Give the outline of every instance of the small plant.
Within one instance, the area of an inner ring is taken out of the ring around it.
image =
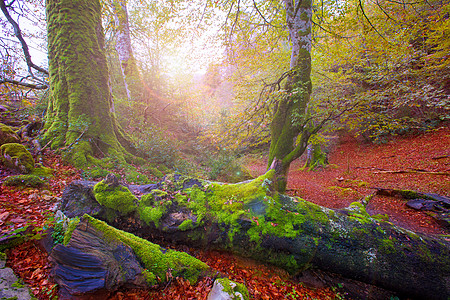
[[[53,229],[52,237],[55,245],[63,243],[65,230],[64,231],[63,220],[59,220],[54,224]]]

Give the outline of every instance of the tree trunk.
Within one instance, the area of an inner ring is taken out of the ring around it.
[[[64,147],[69,148],[72,161],[77,167],[85,166],[91,162],[94,156],[108,156],[115,157],[120,161],[132,158],[124,148],[131,150],[131,145],[123,132],[116,122],[114,112],[114,104],[110,89],[109,77],[104,48],[104,36],[101,21],[101,8],[99,0],[81,0],[76,2],[67,0],[47,0],[46,5],[47,18],[49,58],[49,78],[51,87],[45,127],[46,131],[44,138],[51,142],[52,148]]]
[[[291,56],[290,65],[291,73],[288,77],[285,87],[286,96],[277,103],[273,120],[271,126],[271,143],[269,153],[268,167],[270,167],[275,159],[281,162],[280,173],[277,173],[277,183],[276,188],[281,192],[285,191],[287,180],[287,175],[291,162],[300,156],[306,149],[308,140],[311,134],[306,127],[305,117],[307,106],[309,101],[312,87],[310,78],[311,68],[311,48],[312,4],[311,0],[298,1],[294,4],[292,0],[284,0],[286,12],[286,20],[291,42]]]
[[[116,28],[116,50],[118,54],[125,88],[128,100],[137,100],[142,97],[142,86],[135,58],[134,57],[131,42],[128,13],[127,8],[127,0],[114,0],[113,3],[115,24]]]
[[[93,183],[77,182],[69,185],[63,194],[61,208],[66,215],[73,216],[85,213],[80,207],[87,205],[96,217],[107,221],[113,226],[153,241],[158,240],[167,243],[180,243],[204,249],[210,248],[232,251],[242,256],[251,257],[266,263],[274,264],[296,274],[310,267],[318,268],[340,274],[345,277],[373,284],[409,297],[424,299],[447,299],[450,295],[450,243],[443,238],[418,234],[396,226],[380,217],[369,215],[361,203],[353,203],[345,210],[331,210],[300,199],[271,192],[270,185],[275,171],[270,172],[250,182],[223,185],[175,175],[167,176],[160,184],[143,186],[128,186],[135,195],[143,195],[140,200],[135,199],[136,206],[135,211],[125,215],[116,208],[120,205],[101,206],[96,199],[102,196],[92,189]]]

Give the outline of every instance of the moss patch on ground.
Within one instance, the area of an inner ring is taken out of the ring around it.
[[[14,143],[10,143],[0,146],[0,162],[7,167],[13,169],[17,170],[23,173],[31,173],[35,167],[35,163],[33,158],[31,154],[22,144]]]
[[[0,123],[0,146],[4,144],[11,143],[19,143],[20,139],[16,132],[13,130],[8,126],[4,124]]]
[[[39,188],[44,186],[47,185],[47,182],[39,177],[34,175],[17,175],[13,176],[10,176],[5,179],[2,185],[9,186],[22,187],[26,187]]]

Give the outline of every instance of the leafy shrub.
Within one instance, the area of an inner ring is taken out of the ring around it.
[[[163,164],[169,167],[176,165],[178,158],[179,160],[178,146],[174,139],[168,138],[166,132],[153,126],[148,126],[143,130],[139,132],[135,132],[133,136],[135,141],[136,147],[140,152],[144,154],[151,163],[158,163]]]
[[[208,174],[208,178],[212,180],[218,180],[228,182],[237,182],[245,180],[252,178],[248,171],[241,163],[240,159],[235,155],[230,152],[226,151],[220,151],[215,154],[211,154],[209,164],[210,169]]]

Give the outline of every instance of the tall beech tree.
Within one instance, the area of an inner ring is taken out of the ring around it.
[[[104,35],[101,20],[101,6],[99,0],[82,0],[78,1],[62,0],[47,0],[46,4],[48,39],[50,93],[44,139],[50,141],[53,148],[68,148],[72,161],[78,166],[83,166],[93,162],[95,157],[107,156],[115,158],[121,161],[130,160],[134,157],[129,153],[132,149],[129,141],[115,119],[114,104],[110,88],[108,68],[104,51]]]
[[[276,105],[275,111],[271,127],[271,142],[268,161],[269,167],[275,169],[276,189],[282,192],[286,189],[287,175],[291,162],[300,156],[306,149],[309,137],[320,129],[319,127],[313,128],[307,128],[308,122],[304,121],[312,87],[310,75],[311,73],[311,54],[312,4],[312,0],[284,0],[286,15],[286,22],[291,43],[291,47],[290,70],[287,75],[287,80],[285,84],[285,88],[287,96],[280,99]]]
[[[245,81],[243,89],[247,89],[245,84],[259,76],[259,85],[264,84],[259,100],[255,100],[253,94],[253,102],[240,119],[230,128],[247,131],[246,138],[250,132],[249,128],[255,124],[260,125],[270,118],[270,146],[267,168],[275,170],[275,180],[274,189],[282,192],[286,189],[288,171],[291,163],[305,152],[310,137],[319,131],[332,115],[315,118],[308,110],[312,89],[311,74],[312,15],[313,17],[312,0],[285,0],[268,2],[256,1],[233,1],[228,4],[228,13],[230,44],[233,51],[244,51],[255,48],[260,49],[264,54],[256,54],[260,60],[266,52],[274,51],[274,57],[278,57],[277,64],[282,65],[275,73],[282,69],[279,76],[274,76],[274,72],[265,73],[257,69],[244,75],[240,80]],[[255,37],[268,35],[273,39],[265,45],[260,44],[261,39]],[[233,53],[233,58],[243,59],[247,67],[254,62],[249,59]],[[284,65],[287,60],[279,56],[290,56],[289,64]],[[263,65],[264,70],[271,68]],[[289,51],[284,50],[288,44]],[[259,61],[253,63],[259,66]],[[235,64],[239,67],[239,61]],[[240,69],[236,74],[240,75]],[[271,81],[275,83],[266,84]]]
[[[115,47],[117,52],[124,81],[124,84],[128,100],[137,100],[142,95],[142,85],[140,79],[139,71],[133,53],[131,41],[130,29],[127,6],[127,0],[113,0],[112,2],[114,13],[116,42]]]

